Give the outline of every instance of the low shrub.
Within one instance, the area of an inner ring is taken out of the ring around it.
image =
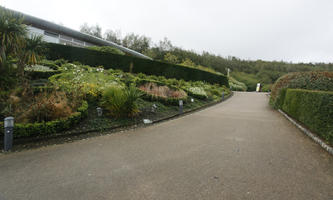
[[[140,80],[136,82],[137,87],[142,91],[144,92],[144,98],[151,101],[160,101],[167,104],[178,105],[180,100],[186,101],[187,97],[187,93],[181,89],[178,88],[170,85],[166,85],[158,81],[148,80]]]
[[[136,100],[142,96],[142,94],[139,90],[134,87],[125,88],[114,86],[106,89],[103,93],[101,101],[101,106],[105,108],[109,113],[112,116],[117,118],[122,117],[132,117],[136,115],[139,111],[136,102]]]
[[[245,91],[247,90],[247,86],[243,83],[239,81],[238,81],[234,78],[230,76],[229,79],[229,83],[231,90],[236,91]]]
[[[283,89],[281,94],[285,94],[284,100],[282,104],[282,110],[288,114],[308,127],[308,128],[316,133],[332,145],[333,145],[333,92],[323,91],[318,91],[299,89]]]
[[[208,96],[205,90],[203,89],[205,88],[199,87],[183,87],[183,88],[190,96],[200,99],[207,99],[208,97]]]
[[[70,128],[74,125],[80,122],[83,118],[87,116],[88,108],[88,103],[84,100],[81,105],[77,110],[77,112],[73,113],[68,117],[46,122],[36,123],[15,123],[14,128],[14,138],[18,138],[36,136],[48,135],[57,133]],[[3,124],[1,121],[0,126],[0,134],[2,135],[4,134],[3,130],[4,130]]]

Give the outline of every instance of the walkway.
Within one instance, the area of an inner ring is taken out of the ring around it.
[[[39,199],[43,200],[57,199],[61,200],[110,199],[118,200],[127,199],[139,199],[194,200],[198,199],[221,200],[245,199],[266,200],[294,199],[305,200],[309,199],[324,200],[333,200],[333,157],[324,151],[315,143],[305,136],[279,113],[271,109],[268,105],[268,99],[265,94],[251,93],[235,93],[234,97],[220,104],[184,117],[143,128],[59,145],[50,146],[38,149],[4,155],[0,155],[0,199],[10,200],[19,199]]]

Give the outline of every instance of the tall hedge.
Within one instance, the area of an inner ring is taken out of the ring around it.
[[[332,145],[333,145],[333,91],[319,91],[299,89],[287,89],[283,101],[282,110],[287,113],[295,119],[299,121],[305,125],[311,130],[315,132]]]
[[[129,56],[123,55],[118,55],[105,52],[97,51],[88,49],[62,45],[50,43],[46,45],[46,57],[51,60],[61,59],[62,58],[71,61],[71,62],[76,61],[80,62],[80,63],[92,66],[102,66],[106,69],[111,68],[120,69],[126,72],[140,73],[144,73],[150,75],[164,76],[170,78],[183,79],[187,81],[205,81],[213,84],[217,83],[229,87],[228,81],[227,77],[222,75],[216,74],[198,69],[156,61]]]

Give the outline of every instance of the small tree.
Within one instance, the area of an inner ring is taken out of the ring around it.
[[[1,44],[0,49],[0,71],[5,69],[7,65],[8,68],[9,64],[7,58],[7,57],[11,54],[15,55],[21,47],[27,32],[26,26],[22,24],[23,18],[20,16],[15,16],[12,12],[0,7],[0,40]]]
[[[178,57],[168,52],[164,57],[164,60],[168,62],[168,63],[177,64],[178,62]]]

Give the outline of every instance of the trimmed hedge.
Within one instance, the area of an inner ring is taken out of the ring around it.
[[[50,43],[46,44],[46,54],[47,59],[54,60],[62,58],[68,60],[72,62],[77,61],[83,64],[94,66],[102,66],[106,69],[112,68],[116,69],[120,69],[125,72],[142,73],[150,75],[164,76],[168,78],[172,78],[181,79],[188,81],[205,81],[213,84],[217,83],[229,87],[228,80],[226,76],[184,66],[177,65],[145,59],[129,56],[123,55],[119,55],[82,48]]]
[[[333,91],[333,72],[327,72],[314,71],[310,72],[299,72],[289,73],[279,78],[274,84],[271,89],[271,93],[270,104],[274,106],[274,107],[278,107],[276,104],[277,99],[280,95],[280,90],[281,92],[283,88],[288,88],[314,90],[329,91]]]
[[[29,76],[31,80],[46,79],[47,79],[52,76],[61,72],[62,71],[56,70],[54,71],[32,71],[26,72],[28,76]]]
[[[14,138],[19,138],[32,136],[43,135],[48,135],[60,132],[67,129],[81,121],[81,119],[85,118],[87,116],[88,112],[88,103],[84,100],[82,104],[78,109],[77,111],[67,118],[60,119],[52,121],[41,123],[27,123],[25,124],[15,123],[14,130]],[[0,123],[0,132],[2,136],[4,134],[4,130],[3,123]]]
[[[288,89],[283,91],[284,97],[280,96],[282,103],[282,110],[288,114],[308,127],[308,128],[316,133],[332,145],[333,145],[333,91],[319,91],[299,89]]]

